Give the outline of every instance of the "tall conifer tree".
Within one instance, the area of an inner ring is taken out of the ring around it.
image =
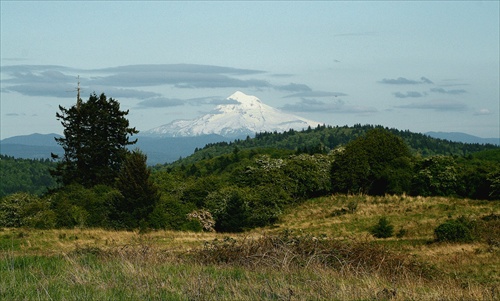
[[[64,127],[64,136],[55,140],[64,148],[64,155],[57,167],[52,173],[62,184],[67,185],[74,183],[78,183],[86,187],[91,187],[99,184],[112,185],[118,175],[122,163],[125,159],[127,152],[126,146],[136,143],[137,139],[133,141],[128,140],[130,136],[139,133],[135,128],[129,128],[129,121],[125,118],[129,111],[121,111],[119,103],[114,99],[106,97],[104,93],[99,96],[93,93],[85,103],[78,97],[77,104],[68,109],[59,106],[60,112],[55,115]]]

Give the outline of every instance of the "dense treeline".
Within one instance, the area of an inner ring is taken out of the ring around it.
[[[17,192],[27,192],[36,195],[41,195],[46,192],[49,188],[53,188],[56,186],[56,182],[50,175],[49,170],[55,167],[54,163],[47,159],[38,160],[30,159],[17,159],[13,157],[2,155],[0,155],[0,197]]]
[[[423,157],[413,155],[406,143],[399,137],[384,129],[374,129],[347,144],[328,153],[298,154],[293,151],[269,148],[239,149],[235,147],[231,153],[190,164],[158,168],[153,172],[145,166],[145,156],[137,152],[130,154],[123,165],[114,185],[98,185],[87,187],[74,183],[40,197],[19,193],[4,197],[0,203],[0,223],[4,226],[29,226],[42,228],[61,227],[148,228],[202,231],[200,230],[230,232],[274,224],[287,207],[296,205],[309,198],[334,193],[362,193],[375,195],[396,194],[461,197],[496,200],[500,199],[500,149],[488,150],[466,156],[435,156]]]
[[[213,215],[216,231],[240,231],[245,229],[274,223],[287,206],[297,204],[308,198],[333,193],[363,193],[375,195],[394,194],[401,194],[431,196],[445,196],[495,200],[500,199],[500,152],[498,148],[464,156],[448,156],[438,155],[425,157],[414,155],[403,139],[384,129],[377,128],[370,131],[347,144],[328,153],[298,154],[293,151],[266,148],[240,149],[234,145],[232,153],[188,164],[174,165],[157,169],[153,176],[161,191],[167,195],[169,204],[175,203],[178,211],[177,217],[196,209],[206,209]],[[166,218],[156,226],[171,228],[176,226]]]
[[[401,137],[406,144],[410,147],[412,154],[425,157],[435,155],[452,155],[463,156],[487,149],[497,149],[496,145],[471,144],[451,141],[433,138],[424,134],[373,125],[365,125],[357,124],[351,127],[347,126],[320,126],[301,131],[291,130],[282,133],[272,132],[257,133],[254,138],[239,139],[229,143],[225,142],[207,144],[203,149],[196,149],[194,154],[172,164],[187,163],[192,163],[196,161],[229,153],[236,147],[240,149],[255,148],[260,148],[264,147],[293,150],[298,153],[326,153],[355,139],[366,134],[366,132],[375,129],[384,129],[397,136]]]
[[[360,193],[373,195],[396,194],[463,197],[477,199],[500,200],[500,149],[491,145],[474,145],[447,142],[412,133],[371,126],[337,127],[320,127],[299,132],[291,131],[284,133],[259,133],[255,138],[210,145],[184,160],[152,169],[146,166],[146,156],[138,150],[130,151],[125,146],[135,143],[128,138],[137,132],[124,117],[128,112],[120,111],[119,105],[115,100],[93,94],[87,102],[79,102],[69,109],[62,108],[57,116],[65,127],[65,137],[58,139],[66,154],[56,164],[46,161],[18,160],[2,157],[2,172],[11,172],[1,181],[11,187],[0,200],[0,226],[48,228],[97,227],[120,229],[173,229],[178,230],[236,232],[251,228],[271,225],[276,222],[287,207],[296,205],[309,198],[336,193]],[[31,191],[13,184],[17,179],[21,184],[29,177],[33,183],[47,181],[45,187],[54,187],[56,182],[48,176],[48,167],[60,186],[47,192],[35,190]],[[24,174],[11,176],[13,168],[8,161],[23,166]]]

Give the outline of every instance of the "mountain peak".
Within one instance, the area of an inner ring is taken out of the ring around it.
[[[248,103],[256,102],[261,103],[260,99],[255,96],[249,95],[246,94],[240,91],[237,91],[227,98],[228,100],[231,99],[243,104]]]
[[[144,132],[145,135],[154,136],[186,137],[213,134],[220,135],[226,137],[239,137],[267,131],[271,132],[275,131],[280,132],[286,131],[290,129],[301,130],[310,127],[317,127],[320,123],[290,114],[285,113],[263,103],[255,96],[247,95],[238,90],[226,99],[236,101],[236,103],[224,104],[219,105],[210,113],[193,120],[177,120],[165,125]]]

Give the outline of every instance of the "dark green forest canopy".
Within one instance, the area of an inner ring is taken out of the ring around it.
[[[203,149],[196,149],[192,155],[167,165],[175,166],[191,164],[200,160],[206,159],[233,152],[235,148],[240,150],[262,148],[271,148],[285,150],[290,150],[296,153],[326,153],[340,146],[342,146],[359,137],[365,135],[367,131],[375,129],[383,129],[393,134],[402,138],[404,142],[408,145],[412,154],[417,156],[426,157],[437,155],[446,155],[467,156],[485,150],[496,150],[500,149],[498,146],[487,144],[473,144],[457,142],[433,138],[424,134],[373,125],[362,125],[358,124],[353,126],[318,126],[317,128],[298,131],[292,129],[283,133],[273,132],[269,132],[257,133],[254,138],[239,139],[229,143],[225,142],[207,144]]]
[[[6,209],[17,206],[17,198],[26,200],[28,208],[39,210],[33,215],[21,208],[19,212],[29,214],[16,222],[39,227],[73,227],[78,226],[124,228],[150,227],[157,229],[165,229],[198,231],[202,229],[198,221],[187,219],[188,214],[202,210],[209,212],[216,231],[237,231],[274,224],[288,206],[294,206],[310,198],[335,193],[400,194],[432,196],[461,197],[486,200],[500,200],[500,147],[478,146],[479,152],[471,152],[466,155],[415,155],[404,139],[379,126],[363,133],[331,151],[327,146],[286,148],[268,147],[240,147],[237,143],[212,145],[220,150],[227,150],[225,154],[203,158],[193,163],[179,162],[175,165],[157,166],[150,174],[144,154],[136,153],[130,155],[120,170],[118,180],[112,185],[99,185],[91,187],[71,185],[38,198],[12,195],[1,199]],[[300,137],[305,144],[312,141],[326,129],[319,128],[300,132],[288,132],[288,137]],[[259,136],[272,142],[275,137],[284,137],[273,133]],[[354,132],[358,128],[346,129]],[[250,144],[250,138],[244,142]]]
[[[283,157],[299,153],[323,153],[340,146],[345,145],[350,141],[365,134],[367,130],[384,127],[368,125],[357,125],[352,127],[345,126],[339,127],[321,126],[317,128],[300,131],[291,130],[284,133],[258,133],[255,137],[242,140],[237,140],[231,143],[224,142],[206,145],[203,149],[198,149],[193,155],[173,163],[155,166],[155,170],[184,166],[191,169],[191,173],[222,171],[229,163],[230,155],[238,151],[241,157],[250,157],[259,154],[267,154],[274,158]],[[48,186],[53,188],[56,184],[49,174],[49,169],[54,169],[56,164],[47,160],[16,159],[8,156],[2,156],[0,172],[1,178],[1,186],[0,197],[15,192],[29,192],[39,195],[46,191]],[[468,144],[437,139],[422,134],[394,129],[383,128],[402,138],[409,147],[412,154],[427,157],[435,155],[453,155],[464,158],[490,161],[493,165],[500,164],[500,148],[492,145]],[[200,167],[191,164],[203,160],[209,160]]]
[[[55,168],[56,164],[47,159],[38,160],[32,159],[21,159],[3,155],[0,155],[0,197],[17,192],[26,192],[37,195],[40,195],[46,192],[49,188],[53,188],[56,186],[56,182],[50,175],[49,170]]]

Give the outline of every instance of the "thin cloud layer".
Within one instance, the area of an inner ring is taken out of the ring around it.
[[[138,103],[136,107],[140,109],[153,108],[166,108],[170,107],[187,105],[198,106],[207,104],[212,105],[235,104],[239,104],[236,100],[215,96],[211,96],[207,97],[195,98],[183,99],[175,98],[157,97],[144,100]]]
[[[347,96],[347,94],[340,92],[334,92],[320,91],[316,91],[308,90],[310,91],[306,91],[284,96],[284,98],[291,98],[298,97],[302,98],[309,97],[330,97]]]
[[[404,93],[402,92],[394,92],[393,95],[398,98],[418,98],[428,96],[429,94],[428,92],[408,91]],[[462,94],[467,93],[467,91],[463,89],[455,89],[447,90],[443,88],[437,87],[439,88],[431,88],[429,91],[432,93],[444,94],[453,95],[458,95]]]
[[[474,115],[482,116],[485,115],[492,115],[492,113],[489,109],[483,108],[484,109],[480,109],[474,112]]]
[[[130,65],[107,68],[86,70],[54,65],[14,65],[2,67],[2,72],[7,75],[2,81],[3,93],[14,92],[30,96],[69,97],[71,91],[76,91],[77,74],[83,91],[96,92],[103,91],[115,97],[144,99],[164,97],[158,93],[141,90],[137,88],[143,88],[159,86],[169,86],[185,89],[212,88],[231,88],[240,89],[245,88],[268,89],[279,91],[298,92],[311,92],[312,90],[307,84],[293,83],[277,85],[271,83],[267,80],[260,78],[239,78],[242,77],[266,75],[266,71],[218,66],[189,64],[151,64],[149,65]]]
[[[181,106],[185,104],[185,101],[180,99],[172,98],[157,97],[155,98],[147,99],[140,102],[137,105],[138,108],[164,108],[168,107]]]
[[[402,77],[398,77],[397,79],[387,79],[385,78],[378,82],[383,84],[400,85],[407,85],[426,84],[433,84],[433,82],[429,79],[425,77],[421,77],[420,80],[413,80]]]
[[[140,64],[136,65],[129,65],[106,68],[89,70],[93,72],[114,73],[146,72],[185,73],[194,73],[217,74],[245,75],[266,73],[265,71],[248,69],[237,68],[218,66],[210,65],[188,64]]]
[[[378,111],[374,108],[370,107],[358,106],[349,105],[344,101],[340,99],[329,102],[313,99],[303,98],[300,102],[292,104],[287,104],[280,108],[285,111],[296,112],[317,112],[328,113],[326,112],[335,113],[351,113],[358,114],[373,113]]]
[[[312,91],[312,90],[308,85],[302,84],[291,83],[287,85],[276,86],[276,89],[279,90],[283,91],[292,92]]]
[[[457,95],[467,93],[467,91],[463,89],[458,89],[446,90],[443,88],[431,88],[430,91],[433,92],[443,94]]]
[[[443,99],[436,100],[425,102],[416,102],[409,104],[397,106],[398,108],[411,109],[431,110],[438,111],[463,111],[467,109],[467,106],[463,103],[458,101]]]
[[[398,92],[393,93],[394,96],[398,98],[416,98],[423,97],[427,94],[426,93],[422,93],[415,91],[407,91],[406,93]]]
[[[93,77],[89,82],[90,85],[95,84],[111,86],[128,87],[142,87],[153,86],[170,85],[179,88],[226,88],[230,87],[245,88],[251,87],[262,88],[268,88],[272,85],[265,80],[253,79],[244,80],[222,74],[214,73],[169,72],[152,71],[140,71],[136,72],[123,72],[107,76],[99,77]]]

